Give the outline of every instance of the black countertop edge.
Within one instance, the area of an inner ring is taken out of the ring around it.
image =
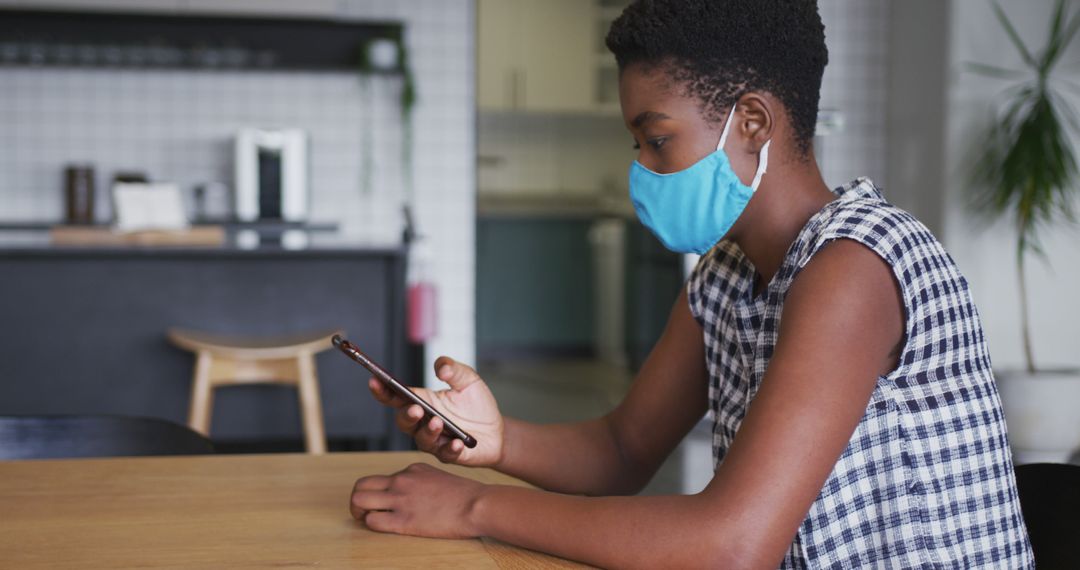
[[[7,246],[0,244],[0,258],[55,258],[59,257],[78,258],[109,257],[170,258],[189,258],[193,257],[216,258],[224,257],[245,258],[271,257],[278,258],[301,257],[307,258],[356,257],[404,257],[407,250],[404,246],[349,245],[337,246],[314,246],[298,249],[289,249],[277,246],[265,245],[250,249],[245,249],[234,246],[210,247],[132,246],[128,247],[74,246]]]
[[[252,222],[242,222],[234,220],[200,220],[192,223],[193,226],[221,226],[227,231],[235,231],[247,229],[271,233],[297,229],[309,232],[322,232],[331,233],[339,230],[339,224],[332,222],[293,222],[268,220]],[[110,228],[112,224],[92,224],[80,226],[72,226],[61,221],[0,221],[0,231],[24,231],[47,230],[60,227]]]

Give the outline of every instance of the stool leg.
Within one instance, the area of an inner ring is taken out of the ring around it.
[[[298,356],[299,377],[298,384],[306,449],[309,454],[321,455],[326,453],[326,442],[322,409],[314,357],[309,353],[305,353]]]
[[[213,395],[210,374],[212,363],[212,357],[209,352],[200,351],[197,356],[193,379],[188,423],[189,427],[205,436],[209,437]]]

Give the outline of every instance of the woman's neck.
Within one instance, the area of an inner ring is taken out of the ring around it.
[[[754,295],[758,295],[771,280],[782,264],[788,250],[808,221],[828,203],[836,198],[822,178],[815,161],[811,160],[768,172],[732,230],[731,238],[753,265],[758,275],[758,281],[754,286]]]

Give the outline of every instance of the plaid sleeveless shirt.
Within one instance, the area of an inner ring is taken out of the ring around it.
[[[976,568],[1030,568],[1034,562],[1019,504],[1003,415],[979,318],[966,282],[950,257],[926,227],[909,214],[887,203],[871,181],[862,177],[834,191],[840,196],[812,217],[798,235],[772,282],[754,298],[755,270],[735,244],[723,240],[702,257],[688,281],[689,305],[704,333],[715,463],[720,466],[762,381],[778,338],[785,296],[796,276],[822,247],[836,239],[851,239],[876,252],[892,269],[904,299],[906,335],[898,369],[878,379],[864,415],[804,520],[781,567],[786,568]]]

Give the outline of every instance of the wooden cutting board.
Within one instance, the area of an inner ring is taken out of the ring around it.
[[[72,246],[125,246],[156,247],[160,246],[173,247],[185,246],[204,247],[217,247],[225,244],[225,229],[221,226],[208,225],[206,226],[193,226],[184,230],[150,230],[130,232],[122,232],[110,227],[80,226],[54,226],[50,231],[50,240],[53,245]]]

